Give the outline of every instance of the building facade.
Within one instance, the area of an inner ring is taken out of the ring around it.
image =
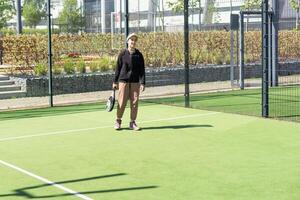
[[[169,6],[169,2],[177,2],[177,0],[128,0],[129,16],[129,26],[132,31],[183,31],[183,11],[173,12]],[[83,31],[88,32],[97,32],[101,33],[120,32],[124,27],[124,4],[125,0],[77,0],[79,9],[80,7],[84,16],[85,24]],[[230,24],[230,13],[239,13],[246,0],[200,0],[200,6],[191,7],[189,11],[189,24],[192,29],[202,29],[202,30],[222,28],[224,24]],[[294,28],[296,23],[297,14],[295,10],[291,8],[289,0],[278,0],[279,8],[279,27],[285,29],[290,29]],[[55,27],[59,13],[63,8],[63,0],[51,0],[51,1],[53,23]],[[258,23],[260,23],[260,16],[247,19],[247,23],[256,23],[258,28]],[[37,28],[46,28],[47,24],[44,19]],[[15,27],[16,18],[9,22]],[[268,0],[271,2],[276,0]]]

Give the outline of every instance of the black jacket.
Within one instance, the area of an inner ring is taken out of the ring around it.
[[[134,53],[130,54],[129,50],[125,49],[119,54],[117,64],[115,72],[114,83],[121,82],[138,83],[138,82],[144,85],[145,85],[145,70],[144,59],[142,53],[138,50],[136,49]]]

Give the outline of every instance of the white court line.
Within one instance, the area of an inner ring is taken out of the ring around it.
[[[47,179],[32,173],[28,171],[14,165],[1,160],[0,159],[0,164],[4,165],[15,170],[32,177],[45,183],[51,186],[53,186],[62,190],[67,193],[74,195],[80,198],[80,199],[89,200],[94,200],[84,195],[63,186],[51,181]]]
[[[21,168],[1,160],[0,159],[0,164],[1,164],[16,170],[22,173],[32,177],[41,181],[47,184],[58,188],[70,194],[72,194],[82,199],[87,200],[94,200],[80,193],[67,188],[54,182],[25,170]],[[30,135],[15,137],[11,137],[0,139],[0,143],[2,141],[15,140],[28,138],[45,136],[72,133],[90,130],[100,129],[107,128],[111,128],[111,126],[104,126],[100,127],[96,127],[81,129],[76,129],[63,131],[59,131],[53,132]],[[143,121],[139,123],[148,123],[160,121],[170,121],[180,119],[204,116],[217,114],[217,112],[211,112],[211,113],[188,115],[170,118],[157,119],[153,120]]]
[[[113,127],[111,125],[109,126],[94,127],[88,128],[78,129],[74,129],[62,131],[58,131],[45,133],[41,133],[29,135],[19,136],[13,137],[9,137],[0,139],[0,142],[14,140],[24,139],[29,138],[46,136],[53,135],[66,134],[71,133],[75,133],[84,131],[109,128]],[[180,119],[190,118],[204,116],[218,114],[218,112],[209,112],[211,113],[200,114],[188,115],[170,118],[166,118],[151,120],[138,122],[142,124],[144,123],[147,123],[163,121],[170,121]]]

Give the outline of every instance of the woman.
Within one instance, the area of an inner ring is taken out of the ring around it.
[[[137,34],[133,33],[127,37],[128,48],[121,51],[118,57],[113,86],[114,89],[119,89],[118,101],[117,112],[117,117],[115,125],[115,130],[120,130],[121,128],[122,119],[128,99],[130,99],[130,110],[131,108],[129,128],[136,131],[140,129],[136,123],[136,121],[138,110],[138,103],[140,91],[145,91],[145,72],[144,59],[142,54],[139,50],[135,48],[138,38]]]

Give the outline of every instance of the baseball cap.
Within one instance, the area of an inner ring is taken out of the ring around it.
[[[138,37],[136,33],[132,33],[128,35],[126,40],[127,42],[130,38],[135,37],[138,39]]]

